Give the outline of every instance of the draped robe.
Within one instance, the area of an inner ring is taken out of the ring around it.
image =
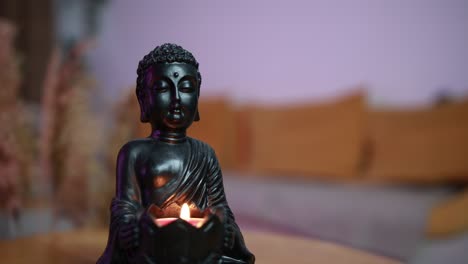
[[[253,255],[249,252],[245,245],[242,235],[235,221],[234,215],[228,205],[224,190],[222,178],[222,173],[215,154],[212,148],[207,144],[192,138],[187,138],[189,146],[189,150],[184,153],[183,161],[183,166],[180,171],[182,177],[179,177],[162,188],[153,190],[155,198],[151,200],[151,203],[156,205],[162,209],[169,207],[173,203],[180,205],[184,203],[194,204],[201,210],[213,208],[222,208],[225,216],[224,223],[224,243],[222,249],[223,263],[253,263],[254,259]],[[129,256],[132,252],[127,252],[121,248],[118,242],[119,227],[130,217],[135,217],[138,219],[146,208],[142,203],[134,200],[114,198],[111,205],[111,221],[108,241],[107,246],[103,254],[97,262],[99,264],[125,264],[129,263]],[[246,261],[244,262],[228,262],[229,258]],[[143,190],[133,190],[139,194]],[[146,207],[151,205],[147,200],[146,203]],[[140,189],[141,184],[134,184],[139,186]]]

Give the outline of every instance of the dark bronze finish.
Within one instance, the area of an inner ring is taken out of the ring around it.
[[[111,205],[111,221],[108,244],[104,253],[98,261],[98,264],[117,263],[255,263],[255,257],[246,247],[241,233],[225,197],[221,170],[214,151],[208,144],[186,136],[186,131],[193,121],[199,121],[198,104],[201,81],[201,76],[198,70],[198,63],[191,53],[174,44],[165,44],[157,47],[140,61],[137,72],[137,88],[136,92],[141,111],[140,120],[151,124],[153,133],[147,138],[134,140],[127,143],[121,148],[117,159],[116,194]],[[179,208],[185,202],[195,211],[208,212],[209,219],[199,230],[182,220],[178,220],[166,226],[160,228],[156,226],[148,209],[154,205],[158,208],[156,217],[177,217]]]

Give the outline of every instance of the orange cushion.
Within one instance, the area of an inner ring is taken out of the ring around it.
[[[289,107],[282,106],[265,108],[259,108],[253,111],[251,118],[252,137],[251,142],[252,154],[251,161],[252,169],[258,172],[275,172],[283,174],[298,174],[331,178],[349,179],[356,176],[360,161],[363,132],[365,97],[361,94],[353,94],[332,102]]]
[[[252,137],[251,132],[250,121],[251,115],[253,108],[249,106],[244,106],[237,109],[236,108],[234,113],[235,117],[235,135],[234,162],[234,169],[240,172],[245,172],[250,170],[251,154],[252,150],[251,141]]]
[[[442,106],[430,109],[426,109],[406,111],[374,111],[369,114],[369,132],[371,148],[371,158],[369,167],[366,173],[370,179],[388,182],[404,182],[427,183],[451,181],[468,180],[468,101],[460,103]]]

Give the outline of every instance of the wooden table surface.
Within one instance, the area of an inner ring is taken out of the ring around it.
[[[102,252],[107,241],[107,230],[81,230],[47,234],[12,240],[0,241],[0,262],[11,264],[41,263],[56,264],[60,263],[77,264],[95,263]],[[401,262],[384,257],[375,255],[362,251],[323,241],[300,238],[281,234],[253,232],[243,232],[248,248],[256,255],[257,263],[262,264],[289,263],[300,264],[304,263],[351,264],[397,264]]]

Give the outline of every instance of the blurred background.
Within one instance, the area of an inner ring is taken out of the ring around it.
[[[115,158],[120,147],[130,139],[149,135],[149,127],[139,123],[139,111],[135,93],[136,70],[139,60],[157,46],[167,42],[175,43],[192,52],[199,62],[203,78],[200,107],[201,121],[190,128],[189,135],[204,140],[215,148],[223,169],[228,199],[242,229],[283,233],[329,241],[414,263],[468,263],[468,232],[468,134],[468,2],[461,0],[436,1],[306,0],[274,1],[208,1],[40,0],[0,0],[0,239],[12,240],[40,233],[87,227],[106,227],[109,222],[109,207],[115,188]]]

